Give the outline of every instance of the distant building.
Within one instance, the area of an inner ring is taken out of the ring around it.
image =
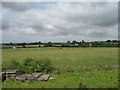
[[[79,46],[78,42],[77,44],[76,42],[75,46]]]
[[[44,45],[40,45],[40,47],[44,47]]]
[[[16,47],[13,47],[13,49],[16,49]]]
[[[93,44],[89,43],[89,47],[93,46],[91,45]]]

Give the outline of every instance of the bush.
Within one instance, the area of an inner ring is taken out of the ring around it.
[[[50,60],[49,59],[45,59],[45,58],[41,60],[35,60],[31,58],[26,58],[23,62],[22,70],[23,70],[28,73],[37,72],[43,72],[48,73],[52,72],[54,68],[53,67]]]
[[[52,72],[54,68],[51,63],[50,59],[45,58],[47,59],[45,59],[44,57],[44,59],[36,61],[35,65],[34,66],[36,67],[34,71],[36,71],[34,72],[40,71],[48,73]]]
[[[31,58],[27,58],[23,60],[21,69],[27,73],[31,73],[32,72],[32,68],[30,68],[34,66],[32,66],[32,62],[35,61]]]
[[[42,66],[42,70],[48,73],[52,71],[53,69],[51,62],[49,59],[44,59],[46,60],[43,60]]]
[[[13,59],[9,62],[4,62],[2,65],[2,69],[4,70],[11,69],[15,70],[13,69],[17,69],[21,68],[21,67],[20,63]]]
[[[46,58],[42,59],[43,60],[38,60],[30,58],[26,58],[26,60],[25,58],[21,64],[19,63],[15,60],[9,61],[10,62],[5,62],[2,64],[3,70],[5,70],[12,69],[12,70],[16,69],[20,69],[27,73],[40,72],[51,73],[53,71],[54,67],[52,65],[50,60]]]

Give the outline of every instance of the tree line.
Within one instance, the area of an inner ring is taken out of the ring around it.
[[[13,42],[7,43],[2,43],[2,45],[14,45],[12,46],[16,45],[14,46],[18,45],[16,46],[22,46],[24,49],[26,46],[27,45],[38,45],[38,47],[118,47],[119,45],[120,40],[119,42],[119,40],[113,40],[99,41],[91,41],[91,42],[83,40],[81,41],[72,40],[74,41],[60,42],[52,42],[50,41],[46,43],[40,42],[42,41],[27,43],[26,42],[20,43],[11,43]]]

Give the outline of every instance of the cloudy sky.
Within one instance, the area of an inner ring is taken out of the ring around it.
[[[75,40],[79,41],[84,40],[89,41],[113,39],[117,39],[118,37],[118,3],[116,2],[75,2],[67,3],[69,2],[63,3],[61,2],[57,3],[53,2],[38,2],[34,3],[28,2],[2,2],[2,42],[27,42],[40,41],[45,42],[52,41],[56,42],[57,41],[66,41],[71,40],[69,41]]]

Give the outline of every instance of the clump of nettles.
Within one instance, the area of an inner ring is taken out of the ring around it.
[[[50,59],[45,58],[41,60],[38,59],[38,60],[31,58],[25,58],[22,63],[17,62],[16,60],[12,60],[8,62],[4,63],[3,64],[3,70],[12,69],[20,69],[27,73],[40,72],[51,73],[52,72],[54,68],[51,63]]]

